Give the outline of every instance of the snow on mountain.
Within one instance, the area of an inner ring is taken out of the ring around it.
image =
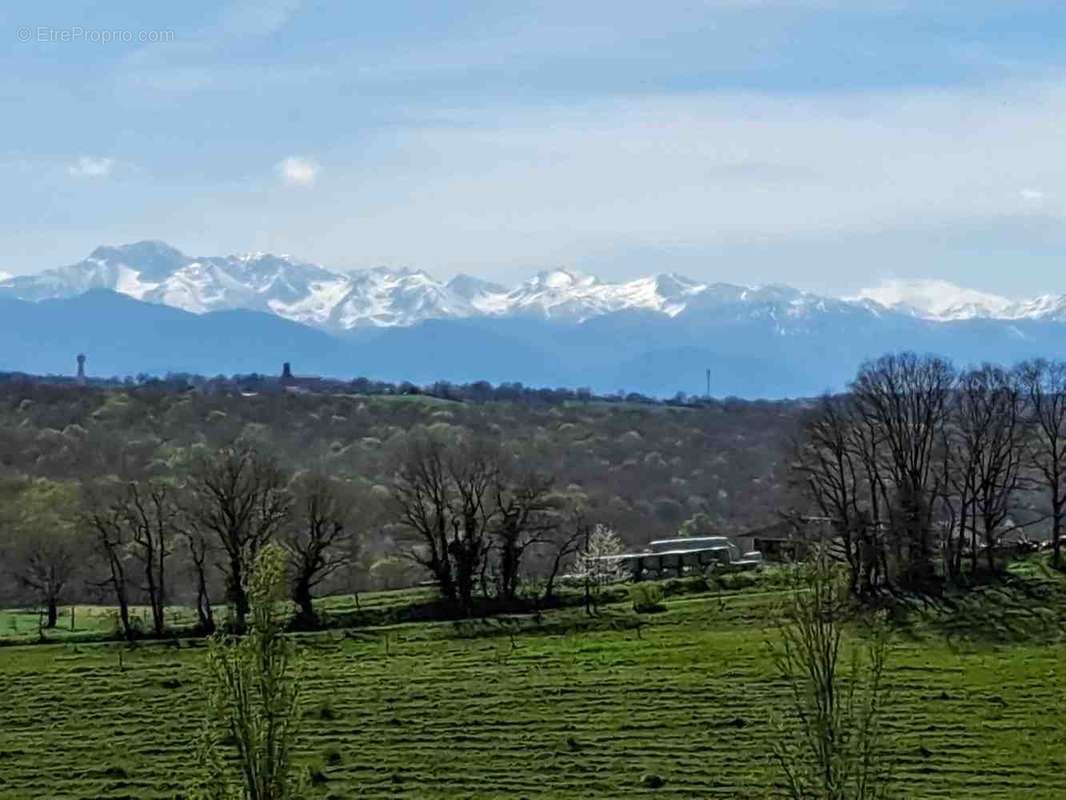
[[[443,283],[422,271],[381,267],[344,273],[287,256],[263,253],[193,258],[162,242],[146,241],[116,247],[100,246],[83,261],[34,275],[0,276],[0,295],[33,301],[77,296],[93,289],[108,289],[137,299],[197,313],[238,308],[266,312],[300,323],[337,332],[363,327],[407,327],[429,319],[527,317],[552,322],[577,323],[622,310],[642,310],[672,317],[701,315],[727,321],[763,320],[779,335],[796,334],[866,316],[898,315],[940,321],[986,318],[1012,320],[1027,319],[1066,322],[1066,295],[1048,295],[1021,302],[939,280],[889,280],[849,298],[828,298],[782,285],[750,287],[722,283],[706,284],[675,274],[658,274],[614,284],[583,273],[561,269],[540,272],[512,289],[462,273]]]
[[[977,318],[999,318],[1009,314],[1015,305],[1014,301],[997,295],[965,288],[943,280],[886,280],[876,287],[861,290],[855,299],[871,300],[885,307],[915,316],[940,320],[955,320]]]
[[[642,309],[655,311],[674,316],[684,309],[688,299],[703,291],[704,285],[678,275],[656,275],[619,284],[604,283],[595,277],[562,269],[541,272],[507,293],[486,293],[473,300],[475,307],[487,315],[523,315],[559,321],[580,322],[599,315],[627,309]]]
[[[1066,322],[1066,295],[1052,295],[1048,294],[1030,300],[1017,302],[1011,307],[1011,315],[1007,318],[1020,319],[1035,319],[1058,322]]]

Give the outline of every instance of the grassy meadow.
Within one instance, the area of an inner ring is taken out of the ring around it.
[[[785,686],[776,673],[767,647],[777,636],[774,620],[784,594],[754,586],[742,591],[671,595],[663,613],[636,616],[625,604],[610,605],[594,620],[578,609],[482,621],[407,624],[300,636],[303,701],[302,757],[312,770],[315,796],[334,798],[583,797],[765,798],[774,794],[775,770],[771,760],[776,715],[785,709]],[[901,798],[1058,798],[1066,796],[1062,670],[1066,646],[1026,625],[1046,628],[1058,610],[987,595],[952,617],[956,629],[925,621],[897,628],[892,649],[890,739]],[[53,644],[8,646],[0,649],[0,798],[168,798],[181,796],[193,771],[203,706],[202,641],[188,640],[131,647],[74,639]],[[361,598],[360,605],[398,603],[413,595],[400,592]],[[966,633],[956,627],[969,613],[973,624]]]

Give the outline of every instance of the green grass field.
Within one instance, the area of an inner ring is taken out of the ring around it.
[[[451,797],[568,798],[764,798],[773,795],[772,716],[784,707],[784,688],[766,651],[779,592],[753,591],[669,598],[666,612],[638,618],[622,604],[589,622],[580,609],[552,612],[538,622],[529,617],[466,623],[427,623],[300,637],[304,708],[302,755],[317,771],[317,796],[337,798]],[[202,642],[136,646],[77,642],[0,648],[0,798],[158,798],[180,796],[192,772],[197,734],[202,720]],[[896,638],[892,653],[891,745],[898,781],[897,798],[1066,798],[1062,669],[1066,648],[1061,643],[980,642],[920,627]],[[660,789],[644,786],[649,774],[666,781]],[[385,595],[360,602],[390,602]]]

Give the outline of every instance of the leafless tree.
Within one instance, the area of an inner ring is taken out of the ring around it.
[[[592,527],[580,510],[572,514],[568,524],[559,525],[552,530],[547,537],[548,561],[542,598],[543,602],[548,603],[554,598],[555,583],[564,563],[578,554],[582,544],[589,539]]]
[[[493,448],[476,444],[456,449],[448,460],[447,470],[452,487],[451,524],[452,532],[448,547],[448,553],[453,565],[456,591],[460,605],[467,613],[472,609],[474,592],[479,580],[484,587],[484,571],[491,544],[490,536],[498,516],[498,509],[493,504],[493,489],[499,474],[498,457]]]
[[[1066,511],[1066,362],[1038,360],[1024,363],[1017,368],[1023,392],[1028,398],[1028,413],[1026,419],[1030,435],[1029,461],[1048,494],[1052,529],[1052,563],[1057,569],[1062,567],[1061,544]]]
[[[430,439],[418,439],[409,446],[397,471],[391,490],[391,495],[400,525],[416,536],[416,546],[409,555],[413,560],[431,573],[437,582],[442,596],[453,602],[458,601],[455,580],[449,550],[451,526],[452,489],[445,460],[445,447],[441,442]]]
[[[889,521],[898,559],[902,562],[905,579],[913,585],[928,582],[933,575],[934,543],[932,517],[934,505],[940,489],[941,472],[937,455],[949,409],[949,402],[955,379],[955,371],[949,363],[936,357],[904,353],[884,356],[862,366],[851,388],[857,411],[864,423],[878,433],[886,477],[891,483]]]
[[[126,522],[130,527],[131,551],[133,556],[139,563],[144,582],[142,588],[151,609],[153,633],[163,635],[165,628],[165,611],[167,599],[167,561],[173,553],[178,526],[179,509],[174,499],[174,490],[162,482],[148,482],[143,484],[129,483],[121,509]]]
[[[298,608],[298,623],[304,626],[313,626],[316,622],[312,593],[313,589],[334,572],[350,563],[353,552],[349,545],[352,537],[352,508],[343,497],[341,488],[335,482],[322,474],[312,474],[297,482],[294,518],[282,540],[288,554],[292,576],[292,597]]]
[[[110,586],[118,604],[120,624],[127,639],[133,636],[128,607],[136,590],[146,597],[152,614],[152,631],[160,636],[165,630],[166,580],[167,561],[173,550],[178,510],[172,499],[170,488],[161,483],[149,482],[142,484],[131,482],[112,494],[110,499],[100,495],[98,489],[91,487],[87,490],[88,508],[82,516],[82,525],[91,533],[95,552],[107,567],[107,577],[103,583]],[[137,584],[138,577],[143,578],[143,584]]]
[[[213,537],[223,556],[222,568],[233,626],[239,632],[244,630],[249,607],[245,586],[245,578],[261,547],[275,536],[287,519],[290,511],[291,497],[286,488],[286,477],[275,460],[246,445],[225,447],[211,457],[201,459],[193,470],[189,481],[188,504],[185,510],[188,525],[203,535]]]
[[[859,530],[865,521],[859,497],[863,482],[861,465],[856,456],[854,441],[856,418],[847,398],[824,396],[817,409],[807,420],[797,447],[794,468],[802,477],[804,488],[821,516],[828,520],[833,531],[840,539],[844,556],[850,566],[850,590],[858,591],[862,575],[862,563],[857,538],[862,535]]]
[[[1014,374],[996,366],[986,365],[964,374],[959,381],[959,425],[965,432],[965,444],[973,449],[969,459],[973,466],[972,506],[974,519],[978,522],[983,536],[989,570],[995,570],[994,551],[1001,538],[1003,524],[1007,520],[1018,489],[1023,457],[1022,393]],[[977,547],[973,541],[972,558],[976,567]]]
[[[194,526],[189,526],[181,529],[181,533],[186,542],[196,579],[198,627],[200,631],[206,634],[210,634],[217,630],[209,591],[208,574],[210,567],[209,559],[211,551],[211,545],[207,534]]]
[[[492,497],[496,508],[496,522],[492,530],[498,570],[498,596],[505,601],[512,601],[516,598],[524,558],[530,549],[548,542],[550,536],[559,526],[557,510],[551,496],[553,482],[550,477],[531,474],[512,484],[501,473],[497,473]]]
[[[110,587],[117,604],[119,623],[124,637],[128,640],[132,639],[134,633],[129,614],[129,583],[127,577],[127,568],[130,557],[130,547],[129,528],[120,507],[113,505],[104,505],[96,501],[93,507],[84,514],[82,523],[91,534],[95,553],[103,560],[107,568],[107,577],[103,582]]]
[[[466,442],[449,447],[434,439],[418,439],[410,445],[396,473],[391,492],[394,509],[400,525],[415,538],[415,546],[407,555],[432,574],[438,583],[442,596],[468,613],[472,608],[475,591],[480,583],[483,589],[493,534],[502,518],[496,492],[500,479],[500,458],[497,448],[486,442]]]

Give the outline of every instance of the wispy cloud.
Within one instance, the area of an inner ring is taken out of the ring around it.
[[[320,170],[319,165],[314,160],[300,156],[291,156],[284,159],[276,165],[276,171],[284,183],[291,186],[306,187],[313,185]]]
[[[302,0],[237,0],[226,7],[222,14],[220,26],[223,32],[233,35],[258,36],[269,35],[283,28],[298,10]]]
[[[105,178],[111,176],[115,163],[113,158],[82,156],[75,163],[68,166],[67,172],[71,177],[80,178]]]

